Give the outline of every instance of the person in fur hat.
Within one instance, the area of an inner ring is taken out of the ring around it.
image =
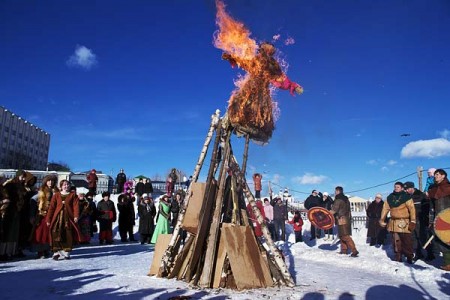
[[[117,208],[119,213],[118,218],[119,231],[121,238],[121,242],[128,242],[127,236],[128,234],[129,241],[134,242],[135,240],[133,232],[133,228],[135,224],[135,219],[134,200],[130,194],[125,193],[118,196]]]
[[[84,193],[79,193],[78,196],[79,200],[80,212],[80,219],[78,220],[78,224],[80,228],[81,236],[81,244],[89,244],[92,236],[92,221],[95,217],[95,204],[89,201],[89,200]]]
[[[94,195],[96,195],[98,193],[96,192],[97,188],[98,177],[96,174],[96,170],[94,169],[92,169],[90,173],[86,176],[87,182],[88,180],[88,186],[89,192],[93,194]]]
[[[49,209],[51,200],[54,194],[60,190],[56,187],[57,181],[57,177],[54,175],[48,175],[42,180],[42,184],[39,190],[37,196],[36,210],[32,213],[33,223],[32,241],[33,247],[38,254],[38,258],[44,258],[49,255],[50,247],[50,232],[48,227],[46,223],[47,214]]]
[[[22,170],[18,170],[15,177],[7,181],[3,185],[3,199],[0,204],[0,215],[1,219],[0,226],[1,237],[0,244],[0,260],[8,260],[14,257],[24,257],[23,249],[29,246],[29,239],[31,232],[32,226],[30,222],[30,202],[31,198],[35,193],[32,188],[36,182],[36,177],[30,173]]]
[[[109,244],[113,244],[112,225],[116,220],[116,216],[117,216],[115,207],[114,202],[110,200],[110,193],[106,191],[102,193],[102,200],[100,200],[97,206],[97,215],[98,213],[97,219],[99,223],[100,227],[99,232],[99,241],[100,245],[105,244],[103,243]]]
[[[147,194],[143,194],[140,203],[138,207],[138,212],[140,217],[139,220],[139,228],[140,240],[141,244],[150,243],[153,233],[155,225],[154,222],[154,218],[156,214],[156,210],[152,197]]]
[[[52,198],[50,204],[47,214],[47,225],[49,226],[51,241],[51,248],[53,252],[53,260],[66,259],[71,259],[70,254],[73,248],[73,245],[81,241],[80,234],[77,223],[79,218],[79,203],[77,195],[70,191],[70,183],[66,180],[62,180],[60,183],[60,191],[55,193]]]

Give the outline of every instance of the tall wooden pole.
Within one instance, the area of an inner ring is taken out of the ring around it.
[[[173,261],[173,253],[174,247],[178,242],[180,233],[181,225],[183,221],[186,210],[191,194],[191,190],[192,184],[188,188],[186,196],[184,202],[184,204],[179,214],[178,219],[168,246],[162,258],[161,263],[160,269],[158,275],[160,277],[164,276],[169,273],[169,268],[172,267]],[[220,115],[220,110],[217,109],[211,117],[211,124],[196,166],[193,173],[192,183],[197,181],[206,156],[208,149],[210,143],[214,132],[219,123]]]
[[[216,197],[215,206],[211,224],[207,241],[207,247],[201,276],[199,279],[199,286],[205,288],[212,287],[214,264],[216,258],[217,246],[219,239],[219,233],[221,221],[221,216],[225,190],[225,183],[230,159],[231,151],[230,139],[231,133],[231,128],[226,131],[224,146],[222,150],[223,157],[218,180],[219,182],[219,188]],[[197,276],[194,280],[198,280]]]
[[[423,191],[422,186],[423,172],[423,168],[424,167],[421,166],[417,167],[418,182],[420,192],[421,191]]]
[[[247,133],[245,137],[245,142],[243,158],[242,168],[242,172],[245,177],[246,174],[246,169],[248,157],[249,141],[249,136]]]

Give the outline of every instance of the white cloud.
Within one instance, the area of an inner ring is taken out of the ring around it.
[[[274,174],[272,178],[272,182],[276,184],[279,184],[284,177],[279,174]]]
[[[435,139],[427,140],[422,140],[411,142],[402,148],[401,153],[401,157],[405,158],[422,157],[429,158],[433,158],[450,155],[450,141],[444,138],[439,138]]]
[[[382,172],[386,172],[389,171],[389,168],[385,166],[384,165],[381,169]]]
[[[450,137],[450,130],[446,129],[445,129],[442,131],[438,132],[438,133],[442,138],[447,139]]]
[[[66,62],[67,65],[71,67],[77,67],[88,70],[90,69],[98,63],[97,60],[96,56],[92,51],[92,50],[84,46],[77,45],[77,46],[74,52]]]
[[[397,161],[393,160],[389,160],[387,163],[387,165],[391,165],[390,166],[397,164]]]
[[[374,159],[367,161],[366,163],[370,165],[377,165],[378,163],[378,161]]]
[[[301,184],[309,185],[316,184],[320,184],[327,179],[327,176],[321,175],[315,175],[311,173],[305,173],[305,175],[299,177],[295,177],[294,180],[299,182]]]

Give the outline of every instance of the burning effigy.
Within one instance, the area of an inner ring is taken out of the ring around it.
[[[233,92],[228,102],[227,116],[236,133],[242,135],[249,135],[250,139],[264,144],[268,142],[272,135],[274,129],[275,117],[273,112],[275,104],[272,98],[270,86],[290,91],[291,95],[303,93],[303,89],[299,84],[291,81],[283,71],[275,56],[276,48],[271,43],[265,42],[258,45],[256,41],[250,37],[250,32],[242,23],[235,20],[225,11],[225,4],[221,1],[216,1],[217,8],[216,21],[219,28],[216,32],[214,38],[214,46],[224,51],[222,58],[230,63],[232,67],[239,67],[248,73],[236,83],[237,87]]]
[[[215,45],[224,51],[222,57],[236,67],[242,68],[248,73],[239,83],[237,89],[232,93],[226,114],[221,118],[219,109],[215,112],[195,169],[175,226],[172,234],[159,234],[156,243],[152,263],[148,275],[183,280],[194,286],[205,288],[223,288],[238,289],[263,288],[277,285],[291,287],[295,284],[284,259],[282,252],[273,241],[261,209],[260,199],[253,196],[245,179],[249,140],[259,143],[268,143],[274,129],[274,103],[271,96],[271,86],[288,90],[292,93],[302,94],[303,88],[288,78],[274,56],[276,50],[274,46],[268,43],[257,44],[253,39],[249,38],[250,33],[243,24],[234,20],[225,12],[223,2],[216,1],[217,9],[216,19],[219,29],[215,34]],[[233,153],[230,136],[234,133],[246,136],[242,168]],[[199,175],[214,134],[215,135],[206,182],[198,182]]]

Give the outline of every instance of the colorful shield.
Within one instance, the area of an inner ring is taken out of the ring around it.
[[[434,226],[435,235],[443,242],[448,245],[450,245],[450,208],[446,208],[448,209],[443,210],[437,215],[435,219]]]
[[[308,218],[312,224],[316,227],[325,230],[332,229],[335,223],[335,219],[333,215],[326,209],[322,207],[314,207],[308,210]]]

